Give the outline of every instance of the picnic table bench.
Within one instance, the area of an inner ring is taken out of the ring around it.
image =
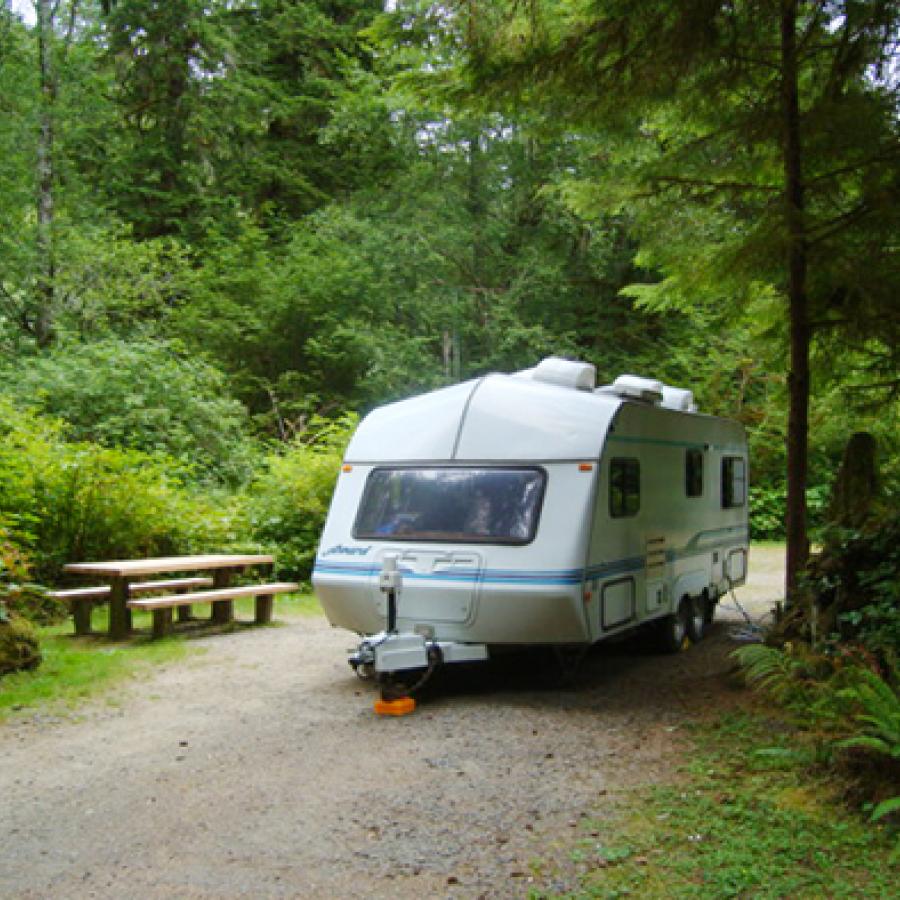
[[[72,604],[76,633],[82,634],[90,632],[90,604],[108,598],[110,608],[108,632],[110,637],[121,640],[132,631],[131,613],[133,609],[150,609],[153,613],[153,635],[158,636],[168,633],[172,626],[172,609],[179,608],[179,618],[189,617],[191,604],[211,603],[211,622],[226,623],[233,621],[233,602],[236,598],[252,596],[256,599],[256,621],[262,623],[270,621],[274,594],[299,590],[299,585],[291,582],[276,582],[230,587],[231,578],[249,567],[262,566],[272,569],[273,556],[262,554],[208,554],[202,555],[67,564],[63,570],[69,574],[102,576],[110,580],[108,585],[54,592],[57,597]],[[212,577],[206,575],[157,581],[140,581],[141,576],[190,572],[212,572]],[[161,591],[179,591],[175,594],[137,599],[133,596]],[[184,593],[189,588],[211,586],[213,590]]]

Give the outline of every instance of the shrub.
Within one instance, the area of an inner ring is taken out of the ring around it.
[[[250,448],[243,432],[248,420],[240,403],[229,397],[224,375],[207,362],[180,352],[174,345],[158,340],[127,341],[108,339],[88,344],[64,344],[49,354],[0,372],[0,385],[21,406],[36,406],[39,411],[65,421],[70,439],[100,443],[104,446],[139,449],[151,455],[161,453],[204,476],[236,484],[248,474]]]
[[[755,540],[784,540],[785,533],[786,487],[782,484],[752,485],[749,489],[749,514],[751,538]],[[819,484],[811,487],[807,490],[807,504],[810,528],[814,530],[821,528],[827,504],[828,486]]]
[[[23,669],[35,668],[42,660],[36,633],[32,625],[23,617],[6,615],[0,603],[0,675]]]
[[[173,459],[132,449],[108,448],[85,442],[66,442],[61,424],[32,412],[19,410],[7,399],[0,397],[0,521],[4,521],[8,539],[30,554],[36,579],[54,584],[63,564],[70,561],[164,555],[216,549],[241,543],[247,532],[246,523],[230,504],[186,486],[182,467]]]
[[[900,657],[900,517],[893,512],[871,522],[864,530],[846,529],[831,529],[824,550],[810,564],[805,583],[819,608],[826,611],[833,630],[832,641],[859,643],[875,654],[885,663]]]
[[[264,468],[250,486],[245,496],[253,537],[278,555],[278,569],[283,575],[303,579],[309,578],[319,537],[340,468],[344,450],[356,423],[355,417],[349,415],[334,422],[314,421],[304,439],[295,441],[285,449],[270,455],[264,460]]]

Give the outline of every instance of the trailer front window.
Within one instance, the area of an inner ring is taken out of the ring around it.
[[[530,542],[535,535],[546,479],[545,471],[535,468],[500,468],[431,467],[427,468],[379,468],[372,471],[368,478],[353,531],[354,538],[445,542],[523,544]]]

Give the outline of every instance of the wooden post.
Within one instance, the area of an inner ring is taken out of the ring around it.
[[[214,601],[212,604],[211,622],[217,624],[227,624],[233,621],[234,617],[234,605],[233,600]],[[221,569],[216,569],[213,574],[213,589],[223,589],[228,587],[233,570],[223,568]]]
[[[192,609],[190,605],[186,605],[177,607],[177,618],[179,622],[188,622],[193,618],[192,613]],[[184,588],[180,588],[175,592],[178,594],[186,593],[188,589]]]
[[[172,631],[172,607],[152,610],[153,621],[152,632],[153,638],[160,638],[165,636]]]
[[[271,622],[273,609],[274,595],[258,595],[255,599],[255,624],[267,624]]]
[[[132,632],[132,621],[131,610],[127,607],[128,593],[128,582],[124,576],[117,576],[112,579],[109,600],[109,636],[115,640],[125,639]]]
[[[72,601],[72,610],[74,622],[75,635],[89,635],[91,632],[91,614],[93,602],[87,599],[76,599]]]

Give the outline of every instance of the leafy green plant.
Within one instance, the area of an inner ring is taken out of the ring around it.
[[[203,493],[186,482],[182,465],[168,457],[132,449],[102,447],[97,444],[67,441],[62,423],[16,407],[9,399],[0,398],[0,521],[4,522],[8,540],[31,556],[36,580],[49,584],[56,583],[63,563],[90,558],[106,559],[224,549],[247,543],[247,526],[239,507],[232,500],[208,491]]]
[[[835,745],[838,749],[860,751],[893,761],[895,773],[900,772],[900,730],[900,697],[892,686],[869,669],[854,669],[851,684],[839,691],[839,696],[859,710],[854,714],[854,720],[863,727],[860,732],[840,741]],[[876,820],[900,809],[900,796],[894,796],[877,804],[872,813],[872,819]]]
[[[298,440],[283,450],[269,455],[262,470],[247,489],[246,502],[253,538],[277,553],[279,571],[289,576],[305,579],[310,575],[317,544],[340,468],[343,452],[355,425],[355,417],[347,416],[335,422],[314,421],[305,440]]]
[[[769,694],[780,704],[789,708],[809,709],[816,698],[817,681],[814,676],[817,668],[821,668],[822,658],[811,653],[802,645],[787,644],[783,649],[762,644],[749,644],[734,651],[733,655],[738,661],[748,682]]]
[[[780,482],[776,484],[766,483],[751,486],[748,493],[751,536],[753,540],[782,540],[785,536],[786,486]],[[811,529],[821,528],[823,522],[823,515],[827,506],[828,486],[824,484],[816,484],[807,489],[807,508]]]
[[[20,670],[36,668],[40,663],[42,658],[36,631],[29,621],[19,616],[10,616],[3,612],[3,607],[0,603],[0,676]]]
[[[864,529],[833,528],[825,534],[826,543],[822,553],[811,562],[806,582],[820,609],[831,611],[834,623],[834,640],[839,643],[857,642],[875,654],[885,663],[900,656],[900,516],[889,510]]]
[[[159,340],[120,340],[111,338],[91,343],[64,344],[48,355],[0,370],[0,385],[21,407],[29,406],[66,422],[70,439],[95,442],[107,447],[131,448],[177,460],[183,468],[216,480],[237,483],[248,473],[251,449],[243,433],[247,417],[240,403],[229,397],[223,374],[196,354],[183,352],[174,344]]]

